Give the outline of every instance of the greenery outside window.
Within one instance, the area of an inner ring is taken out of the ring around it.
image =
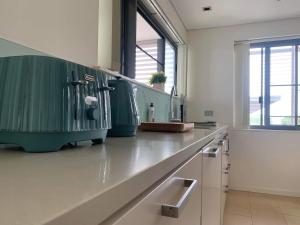
[[[299,38],[294,40],[289,40],[255,43],[250,45],[250,82],[249,89],[250,94],[249,121],[251,128],[282,129],[293,129],[295,130],[300,128],[299,101],[299,82],[298,78],[299,62],[298,54],[300,50],[300,42]]]

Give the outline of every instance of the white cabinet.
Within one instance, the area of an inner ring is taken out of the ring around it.
[[[177,169],[174,168],[175,172],[164,178],[152,187],[126,206],[110,217],[108,222],[101,224],[110,225],[208,225],[222,225],[223,214],[228,186],[229,164],[228,136],[225,132],[217,134],[215,139],[205,146],[199,152]]]
[[[203,151],[203,166],[202,173],[203,171],[202,182],[202,191],[203,189],[202,196],[202,225],[221,225],[221,177],[222,163],[221,165],[222,150],[220,146],[215,142],[213,142],[207,146],[203,148],[202,153]]]
[[[221,221],[223,224],[223,218],[226,200],[226,193],[228,192],[229,188],[229,179],[230,167],[231,165],[229,161],[229,155],[230,157],[229,148],[229,143],[228,134],[225,134],[220,142],[220,146],[222,149],[222,181],[221,206]]]
[[[118,225],[141,225],[139,224],[148,225],[201,225],[201,182],[202,154],[198,152],[197,154],[171,175],[163,181],[146,196],[111,224]],[[163,213],[168,214],[177,218],[162,215]],[[178,214],[176,217],[176,207],[178,207]],[[165,207],[161,206],[165,205]]]

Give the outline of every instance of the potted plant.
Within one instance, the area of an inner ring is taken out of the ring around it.
[[[163,91],[164,91],[165,87],[165,84],[167,77],[166,77],[164,72],[162,71],[160,72],[158,72],[151,74],[152,76],[150,80],[151,81],[149,81],[153,88]]]

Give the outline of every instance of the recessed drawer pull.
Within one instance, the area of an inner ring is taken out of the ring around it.
[[[219,146],[224,146],[225,144],[225,140],[220,140],[218,143]]]
[[[176,205],[172,205],[164,204],[162,205],[161,212],[162,216],[170,217],[175,218],[179,218],[179,215],[187,203],[193,191],[197,186],[198,181],[194,179],[183,179],[184,187],[188,187],[188,188],[181,197],[179,201],[178,201]]]
[[[220,148],[216,146],[210,146],[212,147],[208,147],[204,148],[202,153],[204,157],[209,157],[216,158],[220,150]]]

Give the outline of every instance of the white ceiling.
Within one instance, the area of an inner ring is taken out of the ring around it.
[[[148,23],[138,12],[137,15],[137,28],[136,37],[136,41],[140,41],[153,40],[160,39],[160,37],[158,34]]]
[[[257,22],[291,18],[300,17],[300,0],[228,0],[170,0],[176,9],[183,22],[187,29],[195,29],[215,27],[234,25]],[[202,12],[202,8],[207,6],[211,6],[213,11],[206,12]]]

